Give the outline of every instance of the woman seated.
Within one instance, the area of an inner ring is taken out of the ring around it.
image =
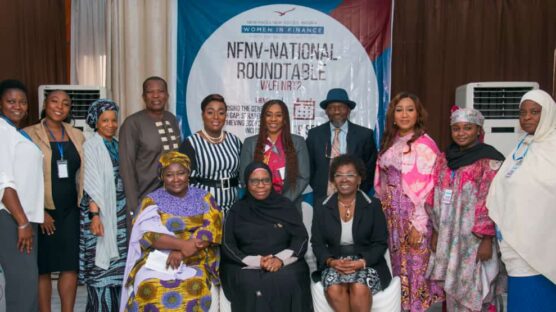
[[[210,284],[219,284],[218,273],[218,265],[219,259],[216,245],[221,242],[222,214],[209,192],[193,187],[189,187],[190,160],[186,155],[173,151],[162,155],[159,160],[161,167],[160,176],[163,182],[163,187],[147,195],[142,202],[140,212],[135,219],[131,234],[122,292],[120,311],[153,311],[173,309],[184,311],[208,311],[211,304]]]
[[[272,187],[272,174],[268,166],[260,162],[253,162],[247,166],[244,176],[247,186],[247,192],[244,198],[233,205],[226,219],[224,230],[223,248],[222,279],[225,295],[231,302],[232,311],[312,311],[312,304],[309,281],[309,269],[303,257],[307,249],[308,235],[294,204],[288,199],[278,194]]]
[[[359,158],[345,154],[334,158],[331,164],[329,180],[336,186],[337,192],[327,198],[321,203],[315,203],[311,241],[314,253],[317,259],[318,269],[312,276],[315,281],[321,280],[325,291],[326,298],[334,311],[370,311],[372,304],[372,295],[388,287],[391,279],[391,275],[384,257],[387,247],[387,236],[386,221],[379,200],[365,195],[359,188],[360,183],[365,177],[365,166]]]

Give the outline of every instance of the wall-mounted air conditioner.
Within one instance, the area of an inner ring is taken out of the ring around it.
[[[456,90],[456,104],[460,107],[474,108],[480,111],[485,117],[484,127],[485,135],[485,142],[493,146],[506,156],[512,151],[523,132],[520,130],[519,121],[519,103],[522,96],[528,91],[540,88],[537,82],[475,82],[460,86]]]
[[[106,88],[99,86],[64,85],[41,85],[38,90],[39,106],[39,114],[42,112],[45,98],[51,91],[58,90],[64,90],[69,96],[72,103],[71,113],[75,128],[76,127],[82,129],[86,136],[89,136],[94,131],[86,124],[85,120],[89,108],[92,102],[100,98],[106,98]]]

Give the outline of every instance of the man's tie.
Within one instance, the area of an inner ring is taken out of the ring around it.
[[[334,128],[334,134],[333,141],[330,154],[330,163],[336,157],[337,157],[341,154],[340,149],[340,145],[339,134],[341,130],[340,128]],[[334,184],[329,181],[328,184],[327,192],[327,196],[329,196],[333,194],[336,190]]]

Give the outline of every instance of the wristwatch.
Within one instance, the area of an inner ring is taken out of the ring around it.
[[[98,211],[94,212],[89,211],[89,219],[91,219],[92,220],[94,216],[100,216],[100,213]]]

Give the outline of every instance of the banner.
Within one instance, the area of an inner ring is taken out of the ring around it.
[[[351,1],[295,1],[285,4],[275,1],[218,1],[180,0],[178,4],[178,37],[176,101],[176,113],[182,120],[183,131],[186,136],[201,129],[202,123],[200,104],[203,98],[213,92],[224,96],[228,105],[228,111],[225,129],[243,138],[257,134],[261,107],[269,99],[281,99],[288,105],[293,133],[306,136],[308,130],[327,121],[327,116],[319,105],[331,88],[343,88],[347,90],[350,98],[358,104],[349,116],[352,122],[377,130],[383,130],[385,108],[389,100],[391,56],[392,1],[355,0]]]

